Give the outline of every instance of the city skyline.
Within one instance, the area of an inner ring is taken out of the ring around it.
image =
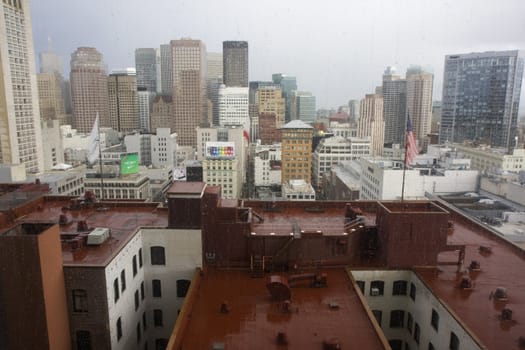
[[[404,2],[333,2],[330,8],[323,9],[308,4],[271,2],[262,7],[257,4],[247,5],[237,1],[214,2],[168,2],[157,5],[162,11],[149,11],[139,2],[113,2],[109,5],[100,1],[85,3],[71,3],[58,0],[51,0],[45,3],[32,3],[32,13],[35,36],[35,53],[46,51],[49,37],[53,38],[53,48],[66,62],[69,55],[79,46],[94,46],[104,55],[109,71],[114,68],[134,65],[134,49],[142,47],[156,47],[182,37],[189,37],[203,41],[210,52],[220,52],[224,40],[247,40],[250,46],[250,80],[270,80],[271,73],[280,72],[296,76],[299,89],[312,92],[317,98],[319,108],[328,108],[346,104],[349,99],[359,99],[381,84],[382,71],[389,65],[395,65],[402,75],[411,64],[418,64],[435,74],[434,99],[441,99],[444,61],[445,55],[452,54],[525,48],[525,28],[513,24],[520,22],[525,9],[525,3],[516,1],[478,6],[474,3],[454,3],[418,1]],[[152,13],[147,20],[156,26],[140,26],[140,31],[129,30],[129,24],[144,20],[144,12]],[[70,14],[57,20],[54,8],[61,8],[61,13]],[[522,103],[521,112],[525,110]]]

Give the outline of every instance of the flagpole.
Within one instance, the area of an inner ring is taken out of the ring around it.
[[[99,155],[100,180],[101,194],[101,200],[105,199],[104,198],[103,187],[104,187],[103,178],[102,156],[101,148],[101,144],[100,125],[100,119],[97,126],[98,137]],[[97,113],[97,118],[99,118],[98,111]]]
[[[403,167],[402,184],[402,189],[401,198],[401,202],[403,202],[404,198],[405,177],[406,171],[406,164],[407,152],[407,148],[406,135],[405,136],[405,151],[403,163]],[[406,132],[404,133],[406,134]]]

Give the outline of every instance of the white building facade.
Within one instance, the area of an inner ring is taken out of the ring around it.
[[[242,125],[247,132],[250,132],[250,124],[248,104],[249,88],[245,87],[226,87],[225,85],[221,85],[218,92],[219,116],[219,126]]]
[[[281,154],[282,156],[281,144],[265,145],[258,144],[255,149],[254,164],[254,186],[266,186],[281,185]]]

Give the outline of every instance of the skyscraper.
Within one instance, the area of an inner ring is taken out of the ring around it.
[[[316,118],[316,99],[311,92],[301,91],[292,91],[291,104],[291,120],[297,119],[308,123],[314,122]]]
[[[218,92],[219,118],[219,126],[240,125],[249,133],[250,131],[250,123],[248,109],[248,87],[226,87],[222,84]]]
[[[277,87],[263,87],[258,90],[257,95],[258,114],[265,112],[268,113],[275,113],[276,119],[276,126],[279,130],[285,123],[285,100],[282,94],[282,90]]]
[[[406,80],[402,79],[400,75],[396,74],[395,67],[389,67],[386,68],[383,77],[382,89],[383,101],[383,116],[385,124],[384,139],[384,143],[393,143],[402,144],[404,141],[404,123],[406,119]]]
[[[140,130],[147,132],[155,130],[151,128],[151,112],[152,108],[150,106],[152,105],[154,97],[155,97],[155,93],[148,91],[144,88],[137,87],[137,91],[138,106],[139,120],[139,124]]]
[[[312,151],[313,127],[299,120],[295,120],[288,123],[281,128],[282,156],[282,163],[281,184],[287,183],[291,180],[304,180],[307,184],[311,183],[312,171]]]
[[[157,92],[157,65],[160,58],[158,51],[158,49],[152,48],[136,48],[135,51],[135,61],[136,73],[137,87],[144,88],[148,91],[153,92]]]
[[[224,84],[229,87],[248,87],[248,42],[244,41],[223,41],[223,66]]]
[[[12,2],[3,1],[0,7],[0,164],[24,164],[27,173],[36,173],[43,170],[43,163],[42,140],[34,55],[32,29],[29,4],[29,0],[21,0]]]
[[[196,127],[207,122],[207,101],[205,97],[206,91],[206,54],[205,45],[199,40],[185,39],[171,40],[172,56],[173,78],[173,110],[174,116],[171,131],[178,133],[178,144],[182,146],[191,146],[196,148]]]
[[[127,68],[129,69],[115,70],[109,75],[108,80],[109,115],[110,123],[110,127],[119,132],[132,132],[140,128],[138,108],[137,83],[136,73],[134,68]]]
[[[292,91],[297,90],[297,84],[296,77],[280,73],[272,74],[272,81],[277,84],[279,84],[281,88],[283,93],[283,97],[285,98],[285,122],[289,122],[291,119],[291,95]]]
[[[48,51],[39,53],[40,69],[40,73],[58,73],[63,77],[64,71],[62,57],[51,51],[51,48],[48,48]]]
[[[95,48],[87,47],[79,47],[71,56],[71,71],[70,75],[71,95],[73,107],[73,125],[79,132],[90,133],[98,112],[101,126],[109,126],[108,103],[108,90],[107,77],[102,55]]]
[[[360,107],[360,115],[358,123],[357,134],[358,138],[364,138],[369,137],[371,140],[370,155],[375,156],[380,156],[383,152],[384,143],[385,123],[383,117],[383,96],[376,94],[367,94],[364,99],[361,100]]]
[[[172,93],[173,84],[172,80],[173,78],[172,63],[173,65],[172,58],[172,50],[170,44],[164,44],[160,46],[160,65],[161,75],[160,73],[161,79],[161,93],[167,95],[171,95]]]
[[[406,77],[407,90],[406,97],[406,103],[407,111],[410,115],[414,134],[419,149],[423,149],[425,152],[428,142],[428,135],[431,131],[432,111],[433,75],[433,74],[424,71],[419,67],[412,67],[407,70]],[[405,121],[402,125],[406,125]]]
[[[509,148],[513,146],[514,138],[517,133],[517,119],[524,63],[524,56],[518,51],[489,52],[449,55],[445,56],[441,126],[440,127],[440,141],[460,142],[468,140],[486,143],[495,146]]]
[[[65,108],[64,99],[62,95],[62,86],[63,81],[60,75],[56,72],[51,72],[49,73],[41,73],[37,74],[37,78],[40,112],[40,116],[42,120],[58,119],[63,125],[65,117]]]
[[[223,57],[222,53],[207,53],[207,98],[211,101],[212,107],[212,124],[218,127],[219,123],[219,104],[218,100],[219,96],[219,89],[223,82]]]

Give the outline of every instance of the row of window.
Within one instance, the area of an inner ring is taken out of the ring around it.
[[[115,303],[119,300],[120,294],[124,292],[126,288],[126,274],[125,268],[121,271],[120,278],[120,292],[119,289],[119,278],[117,277],[114,281],[113,285],[114,289],[114,301]],[[137,275],[139,267],[141,269],[143,265],[142,248],[140,248],[138,252],[138,268],[137,266],[137,255],[134,255],[132,259],[132,266],[133,278]]]
[[[449,343],[449,350],[459,350],[459,339],[452,331],[451,333]],[[389,344],[392,350],[403,350],[403,341],[399,339],[391,339],[390,341],[389,339]],[[428,344],[428,350],[435,350],[435,349],[434,345],[430,342]],[[405,342],[404,344],[405,344],[404,350],[410,350],[410,348],[409,344]],[[419,341],[417,341],[418,346],[419,345]]]
[[[397,280],[393,282],[392,289],[392,296],[398,296],[407,295],[408,287],[408,282],[404,280]],[[385,282],[380,280],[375,280],[370,282],[369,296],[380,296],[384,295],[384,286]],[[416,287],[414,283],[410,283],[410,295],[411,299],[415,301],[416,297]],[[356,282],[362,293],[365,294],[365,281],[358,280]]]

